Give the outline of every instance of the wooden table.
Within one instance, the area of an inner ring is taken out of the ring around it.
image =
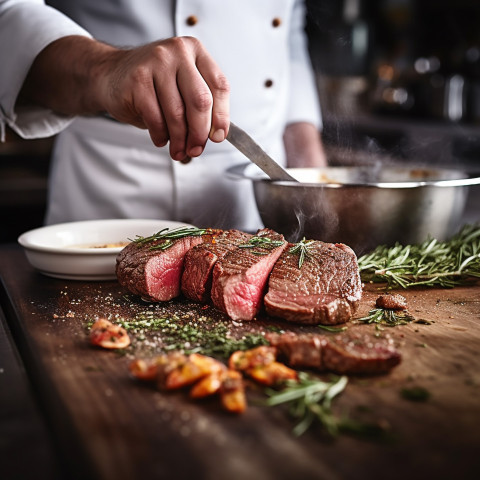
[[[290,432],[294,424],[283,409],[251,404],[243,415],[237,416],[222,411],[214,400],[194,402],[184,392],[164,393],[134,381],[128,374],[129,357],[91,347],[87,338],[86,319],[116,313],[120,304],[125,305],[124,292],[116,282],[89,283],[54,279],[43,276],[32,269],[19,248],[13,245],[0,247],[1,304],[6,320],[6,327],[12,331],[12,345],[4,350],[18,349],[22,365],[13,369],[21,377],[23,364],[33,387],[22,388],[20,394],[39,427],[35,429],[37,441],[45,446],[36,461],[49,471],[30,478],[107,479],[282,479],[403,479],[407,478],[466,479],[480,477],[480,284],[447,290],[427,289],[402,292],[407,298],[409,311],[418,319],[428,320],[378,331],[373,325],[351,325],[350,329],[361,329],[372,335],[391,335],[403,356],[402,363],[389,374],[377,377],[352,378],[334,406],[337,411],[388,425],[389,438],[381,441],[346,435],[331,440],[318,427],[297,438]],[[26,430],[23,444],[15,437],[15,443],[2,442],[3,471],[13,472],[25,445],[24,458],[32,451],[32,438]],[[378,293],[378,286],[367,285],[357,317],[371,310]],[[431,394],[426,402],[414,402],[401,395],[403,388],[422,387]],[[3,387],[0,394],[4,406],[13,393]],[[6,365],[3,351],[1,365]],[[37,401],[42,415],[36,410]]]

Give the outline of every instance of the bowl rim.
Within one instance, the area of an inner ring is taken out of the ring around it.
[[[98,219],[94,220],[88,220],[59,223],[36,228],[25,232],[19,235],[17,242],[24,248],[31,251],[62,255],[68,255],[97,256],[117,254],[125,247],[123,246],[99,248],[90,248],[70,246],[52,245],[48,245],[36,243],[36,239],[38,235],[42,235],[46,233],[71,229],[78,230],[84,228],[89,228],[101,225],[103,229],[110,226],[130,226],[134,229],[135,225],[142,226],[150,225],[156,229],[165,223],[165,228],[170,228],[190,225],[183,222],[172,221],[168,220],[144,219]]]
[[[289,188],[317,188],[319,187],[332,189],[367,188],[390,189],[407,189],[429,187],[460,187],[465,186],[480,185],[480,177],[470,177],[464,170],[449,168],[441,168],[425,166],[406,166],[394,165],[382,166],[383,169],[394,169],[415,170],[428,169],[433,171],[458,173],[464,178],[439,180],[425,180],[392,182],[334,183],[336,182],[328,183],[297,182],[281,180],[272,180],[267,177],[260,171],[255,170],[251,175],[246,170],[253,164],[249,163],[245,163],[230,167],[227,171],[227,175],[233,179],[248,179],[255,183],[264,183],[282,186]],[[299,170],[317,170],[322,171],[330,169],[336,169],[351,170],[359,168],[365,169],[373,167],[362,165],[360,166],[335,166],[327,167],[287,168],[286,170],[291,174]]]

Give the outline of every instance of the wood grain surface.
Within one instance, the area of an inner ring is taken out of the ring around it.
[[[375,377],[352,377],[335,405],[335,412],[383,425],[390,435],[381,440],[349,435],[331,439],[318,427],[297,438],[292,433],[293,423],[284,409],[258,405],[261,392],[249,390],[250,406],[240,417],[223,412],[215,399],[193,402],[185,392],[165,393],[135,381],[128,375],[128,364],[135,355],[150,353],[158,347],[159,338],[136,339],[126,356],[92,347],[88,343],[86,323],[100,316],[129,318],[143,309],[165,314],[165,308],[189,318],[213,315],[213,308],[176,300],[167,305],[153,306],[131,298],[116,282],[90,283],[51,279],[32,270],[19,247],[1,247],[0,270],[2,281],[1,304],[18,348],[54,435],[57,451],[67,478],[112,479],[293,479],[400,479],[411,478],[461,479],[480,478],[480,284],[450,289],[422,289],[400,292],[407,298],[408,310],[418,320],[427,321],[377,330],[374,325],[349,324],[349,331],[362,330],[373,337],[390,335],[402,354],[402,363],[389,374]],[[366,285],[357,318],[364,315],[373,307],[380,290],[378,285]],[[431,394],[427,401],[415,402],[404,397],[401,390],[422,387]],[[248,325],[249,330],[262,332],[269,319],[261,319]]]

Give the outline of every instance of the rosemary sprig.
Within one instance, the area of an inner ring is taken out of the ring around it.
[[[317,420],[323,426],[330,435],[337,436],[339,432],[340,420],[332,413],[331,408],[332,400],[344,390],[348,382],[347,376],[336,377],[330,382],[325,382],[310,376],[303,372],[299,372],[299,381],[288,381],[285,388],[282,391],[270,390],[265,391],[269,397],[266,401],[266,406],[274,406],[282,404],[288,405],[290,415],[294,418],[299,421],[293,430],[294,435],[299,436],[306,432],[313,423]]]
[[[253,236],[244,244],[240,244],[239,247],[242,248],[252,248],[257,246],[271,248],[280,246],[284,244],[284,242],[279,240],[273,240],[268,237],[260,236]]]
[[[295,244],[289,249],[289,253],[299,255],[298,269],[300,269],[304,263],[305,259],[311,257],[311,252],[309,248],[314,242],[313,240],[309,241],[306,241],[305,236],[301,241]]]
[[[250,248],[261,247],[269,249],[272,249],[276,247],[282,246],[285,242],[280,240],[272,240],[271,238],[263,236],[252,236],[247,242],[242,244],[238,245],[239,248]],[[260,252],[257,254],[265,254]]]
[[[339,327],[337,327],[326,325],[319,324],[315,326],[322,330],[329,331],[327,332],[337,333],[345,331],[349,328],[345,326]]]
[[[159,241],[164,240],[164,242],[160,244],[151,246],[151,250],[159,249],[160,250],[165,250],[169,248],[174,244],[173,240],[184,238],[190,236],[199,236],[204,235],[207,231],[207,229],[202,229],[194,227],[180,227],[172,230],[165,228],[154,234],[147,237],[138,236],[132,241],[137,244],[142,245]]]
[[[398,310],[379,308],[375,308],[370,310],[367,316],[357,319],[359,322],[371,324],[380,324],[393,327],[394,326],[408,324],[416,319],[405,310]]]
[[[431,237],[421,244],[413,245],[402,245],[398,243],[392,247],[380,246],[370,253],[359,258],[358,262],[362,280],[368,282],[387,282],[390,287],[395,286],[406,288],[417,286],[428,286],[453,287],[464,283],[473,278],[480,278],[480,225],[466,225],[454,236],[449,241],[441,242]]]
[[[332,401],[345,390],[349,379],[345,376],[334,377],[327,383],[304,372],[300,372],[298,381],[287,381],[284,388],[280,390],[265,389],[269,398],[265,401],[267,406],[286,405],[291,416],[298,421],[293,430],[294,435],[299,436],[303,434],[315,423],[319,423],[331,437],[335,437],[342,433],[346,433],[374,439],[388,439],[388,426],[379,422],[369,423],[363,422],[344,416],[337,416],[332,410]]]

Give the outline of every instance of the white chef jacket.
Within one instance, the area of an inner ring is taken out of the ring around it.
[[[248,132],[280,163],[285,163],[282,136],[286,124],[303,120],[321,128],[321,116],[303,28],[305,12],[303,2],[298,0],[51,0],[48,7],[38,0],[0,0],[0,56],[3,66],[0,72],[0,125],[4,131],[6,123],[23,138],[36,138],[58,134],[53,153],[46,223],[103,218],[151,218],[177,220],[204,226],[241,229],[251,231],[262,226],[256,207],[250,182],[229,179],[225,174],[225,169],[247,160],[226,141],[219,144],[208,142],[203,154],[186,165],[170,160],[168,147],[157,148],[153,145],[147,131],[100,117],[68,118],[38,107],[19,107],[14,103],[34,57],[53,40],[68,35],[89,35],[112,45],[130,47],[173,36],[195,36],[202,42],[229,79],[231,91],[231,119]]]

